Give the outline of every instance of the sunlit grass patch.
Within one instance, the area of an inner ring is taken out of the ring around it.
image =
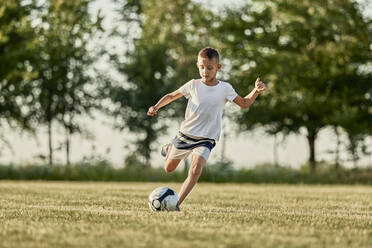
[[[147,196],[156,187],[166,185],[178,191],[181,184],[159,183],[100,183],[56,182],[23,182],[1,181],[0,186],[0,247],[359,247],[372,247],[372,188],[367,186],[333,186],[222,184],[199,184],[181,207],[182,212],[150,212],[147,203]]]

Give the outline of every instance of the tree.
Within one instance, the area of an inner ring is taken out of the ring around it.
[[[189,0],[183,0],[174,2],[149,0],[151,1],[126,1],[120,13],[126,23],[136,27],[140,30],[139,36],[134,39],[134,49],[128,49],[124,64],[120,55],[112,55],[112,61],[119,72],[126,76],[128,82],[110,86],[112,102],[118,107],[110,113],[116,117],[117,127],[122,130],[127,128],[131,132],[136,133],[138,138],[132,151],[136,151],[137,156],[143,164],[149,165],[151,153],[154,149],[152,145],[157,139],[162,134],[167,130],[168,125],[163,118],[180,118],[183,114],[184,104],[175,103],[159,112],[158,117],[152,118],[146,115],[147,109],[164,95],[175,90],[181,85],[195,76],[197,72],[195,64],[198,50],[210,41],[208,35],[199,27],[203,21],[205,26],[212,20],[210,11],[203,10],[199,5]],[[131,40],[134,38],[123,33],[122,38]]]
[[[38,107],[34,109],[35,119],[35,124],[42,123],[46,123],[48,127],[49,159],[49,164],[53,165],[52,128],[54,120],[60,123],[66,130],[66,157],[67,165],[69,162],[69,151],[70,143],[69,136],[76,132],[81,132],[81,126],[76,120],[76,116],[83,115],[89,115],[93,109],[100,108],[99,100],[101,99],[99,83],[93,79],[92,72],[89,72],[96,56],[94,52],[88,50],[88,44],[92,38],[101,29],[100,25],[102,18],[98,16],[94,21],[88,11],[89,1],[85,0],[71,1],[63,1],[51,0],[46,2],[43,7],[45,11],[41,11],[38,17],[42,22],[37,28],[41,48],[39,52],[39,57],[36,66],[39,73],[37,79],[34,80],[34,90],[33,92],[38,103]]]
[[[29,105],[32,101],[31,89],[32,89],[30,82],[35,78],[37,74],[34,70],[33,63],[35,59],[35,52],[38,47],[36,40],[36,35],[33,29],[31,21],[31,11],[38,9],[34,2],[16,1],[6,0],[0,2],[0,118],[8,123],[18,125],[24,128],[30,129]]]
[[[338,109],[349,111],[353,106],[350,100],[344,101],[349,97],[354,99],[352,92],[355,84],[363,88],[369,87],[366,79],[371,79],[371,75],[361,77],[357,72],[360,66],[367,63],[371,58],[370,48],[371,40],[371,32],[361,14],[356,3],[351,1],[304,1],[300,2],[292,0],[266,1],[257,0],[247,4],[239,9],[229,9],[220,20],[220,26],[214,31],[221,36],[221,43],[225,46],[224,53],[231,57],[232,75],[231,81],[239,91],[247,91],[247,81],[253,81],[258,75],[262,75],[262,80],[268,83],[268,92],[251,109],[238,117],[238,121],[242,130],[248,130],[261,125],[265,126],[267,131],[272,134],[280,132],[284,134],[295,133],[305,129],[309,147],[309,163],[313,172],[316,168],[315,143],[319,130],[330,125],[341,125],[336,113]]]

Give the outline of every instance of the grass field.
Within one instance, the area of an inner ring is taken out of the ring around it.
[[[147,205],[147,196],[151,190],[165,184],[153,183],[82,183],[60,182],[22,182],[0,181],[0,247],[178,247],[338,247],[372,247],[372,187],[362,186],[331,186],[224,184],[199,184],[182,206],[182,212],[150,212]],[[179,190],[180,184],[167,184],[172,188]]]

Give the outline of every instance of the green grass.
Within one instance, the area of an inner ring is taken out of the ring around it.
[[[0,181],[0,247],[183,247],[331,247],[372,247],[372,187],[364,186],[334,186],[274,185],[230,184],[199,184],[184,203],[181,212],[150,212],[147,205],[147,197],[153,188],[166,184],[158,183],[98,183],[54,182],[22,182]],[[167,184],[178,191],[180,184]]]

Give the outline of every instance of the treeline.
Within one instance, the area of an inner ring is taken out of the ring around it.
[[[203,182],[224,183],[228,182],[243,183],[259,183],[312,184],[365,184],[372,185],[372,168],[349,169],[341,168],[335,169],[333,165],[322,164],[322,169],[315,173],[311,173],[308,167],[297,169],[286,167],[274,166],[270,164],[263,164],[250,169],[245,168],[241,169],[235,169],[228,163],[216,163],[205,166],[199,181]],[[186,176],[185,171],[177,170],[169,174],[165,173],[163,168],[157,167],[143,167],[136,165],[132,165],[121,168],[112,167],[107,161],[98,161],[94,163],[84,164],[84,163],[67,166],[61,165],[55,165],[51,167],[47,165],[42,166],[38,165],[18,166],[0,166],[0,179],[11,180],[57,180],[80,181],[117,181],[168,182],[183,182]]]
[[[66,136],[65,148],[67,152],[66,160],[69,164],[70,135],[82,132],[84,128],[78,121],[78,116],[90,116],[93,110],[102,110],[101,104],[104,97],[104,88],[102,80],[97,80],[96,73],[89,73],[93,68],[93,64],[99,53],[100,48],[93,50],[87,48],[90,42],[102,29],[101,22],[103,17],[97,16],[93,17],[89,13],[89,1],[85,0],[67,1],[48,0],[44,1],[21,1],[5,0],[0,2],[0,124],[8,123],[12,128],[19,128],[30,132],[34,132],[41,127],[47,127],[48,133],[49,153],[48,158],[50,166],[54,163],[53,156],[53,125],[58,125],[64,128]]]
[[[131,152],[127,159],[149,166],[156,141],[168,129],[169,119],[183,118],[184,102],[180,101],[160,111],[158,118],[149,118],[146,114],[147,108],[165,94],[176,89],[191,78],[198,77],[195,65],[196,54],[204,46],[214,46],[221,52],[223,68],[220,78],[231,82],[239,94],[244,95],[250,91],[258,74],[268,86],[267,92],[247,111],[241,111],[230,117],[242,132],[262,127],[271,135],[305,134],[308,141],[310,169],[314,172],[317,164],[316,153],[316,140],[320,130],[331,126],[337,139],[334,151],[336,168],[341,166],[340,151],[346,148],[355,164],[362,155],[372,155],[366,141],[372,134],[372,18],[362,15],[363,1],[333,1],[257,0],[244,2],[238,7],[226,7],[217,11],[190,0],[171,1],[159,0],[112,0],[116,7],[119,19],[112,28],[106,31],[101,23],[105,17],[99,14],[95,16],[88,11],[93,1],[83,0],[23,0],[17,1],[5,0],[0,3],[0,123],[9,123],[12,127],[34,132],[41,126],[47,127],[49,140],[48,165],[54,165],[53,152],[53,124],[65,128],[66,164],[70,164],[70,136],[84,132],[85,126],[78,122],[80,117],[90,117],[94,111],[101,111],[113,119],[113,127],[136,134],[137,140],[126,148]],[[125,46],[121,54],[92,42],[103,33],[110,33],[109,39],[115,39]],[[102,57],[107,57],[111,66],[110,71],[102,71],[93,64]],[[121,74],[125,80],[119,82],[112,77],[113,72]],[[348,143],[342,145],[339,136],[348,136]]]

